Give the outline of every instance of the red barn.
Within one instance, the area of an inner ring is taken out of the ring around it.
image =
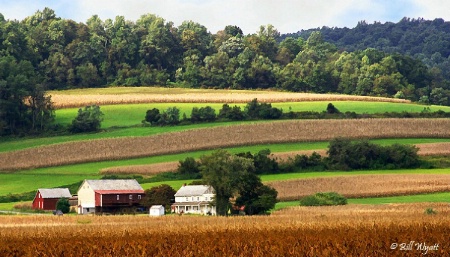
[[[132,179],[125,179],[111,180],[105,179],[107,180],[85,180],[80,187],[78,191],[78,214],[103,213],[119,213],[125,211],[133,211],[140,207],[140,202],[144,195],[144,190],[136,180]]]
[[[56,205],[58,201],[62,198],[68,198],[72,197],[68,188],[55,188],[51,189],[38,189],[38,190],[33,201],[32,206],[33,209],[50,210],[56,210]]]

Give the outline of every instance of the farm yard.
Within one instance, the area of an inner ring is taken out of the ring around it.
[[[56,217],[48,215],[0,215],[0,254],[28,256],[32,252],[45,252],[49,255],[73,252],[83,244],[82,252],[75,254],[84,256],[107,255],[161,255],[184,256],[205,255],[242,255],[269,256],[274,253],[302,256],[322,256],[351,255],[377,252],[381,255],[399,255],[404,253],[390,248],[393,243],[412,240],[434,244],[439,243],[439,249],[428,254],[440,254],[449,247],[442,235],[449,234],[450,167],[430,169],[331,171],[306,171],[278,174],[260,175],[262,182],[276,188],[279,202],[270,216],[221,218],[221,217],[170,216],[150,219],[142,215],[130,216],[96,216],[82,217],[71,215]],[[98,179],[106,175],[132,176],[137,175],[148,178],[177,169],[179,161],[189,157],[198,158],[220,148],[233,153],[250,152],[271,149],[271,158],[282,161],[299,154],[321,153],[324,157],[330,140],[339,137],[366,139],[379,145],[406,144],[417,145],[420,156],[440,156],[445,159],[450,155],[450,120],[446,118],[406,118],[295,120],[268,121],[264,120],[218,122],[162,127],[141,125],[146,111],[152,108],[164,109],[177,105],[189,118],[193,107],[211,106],[218,111],[224,102],[235,103],[243,109],[246,101],[257,98],[283,110],[306,111],[324,111],[330,100],[340,111],[354,111],[359,113],[396,112],[422,112],[425,106],[391,99],[349,97],[341,95],[308,95],[263,91],[230,92],[222,95],[220,90],[204,90],[145,88],[111,88],[61,91],[54,92],[57,107],[56,122],[65,126],[76,116],[77,108],[98,100],[105,114],[100,133],[5,139],[0,144],[0,196],[26,193],[37,189],[70,185],[86,179]],[[320,191],[335,191],[349,198],[349,205],[337,207],[298,207],[298,199]],[[194,179],[181,179],[141,183],[144,190],[166,183],[176,189]],[[45,248],[36,243],[22,247],[23,243],[38,238],[45,241]],[[0,203],[0,210],[11,210],[16,203]],[[430,106],[431,111],[450,111],[450,107]],[[211,246],[207,238],[216,237],[217,244]],[[82,236],[87,232],[96,238]],[[435,214],[424,213],[431,208]],[[65,237],[57,236],[64,230]],[[191,240],[180,240],[188,235]],[[205,98],[196,98],[198,93]],[[407,252],[413,256],[418,252]]]

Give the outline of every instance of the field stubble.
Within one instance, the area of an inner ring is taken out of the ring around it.
[[[441,204],[405,204],[403,205],[354,205],[330,207],[297,207],[284,209],[269,216],[249,217],[214,217],[172,216],[153,218],[144,216],[92,217],[68,216],[61,217],[47,216],[24,217],[20,216],[0,216],[0,255],[5,256],[417,256],[421,254],[420,250],[403,251],[391,249],[392,243],[424,242],[428,245],[440,244],[437,250],[428,251],[428,255],[446,256],[450,246],[448,239],[450,231],[450,222],[448,206]],[[425,208],[432,208],[438,213],[434,215],[424,214]]]
[[[429,193],[446,192],[450,192],[450,175],[410,174],[405,175],[401,174],[393,174],[371,175],[369,171],[367,175],[353,175],[326,177],[302,179],[297,179],[269,182],[265,183],[275,188],[278,192],[278,199],[281,201],[287,201],[298,200],[302,197],[319,192],[337,192],[349,198],[379,197],[386,196],[394,196],[420,194]]]
[[[378,97],[348,95],[326,94],[300,93],[269,91],[249,91],[227,90],[199,90],[191,89],[187,90],[169,89],[161,89],[163,90],[153,89],[145,90],[145,87],[142,92],[124,91],[124,94],[120,93],[120,89],[116,94],[111,94],[106,91],[89,93],[87,90],[82,94],[70,94],[66,92],[53,91],[49,93],[52,97],[55,108],[66,108],[81,107],[94,104],[99,105],[130,104],[153,103],[246,103],[257,97],[259,102],[268,102],[272,103],[279,102],[295,102],[318,101],[358,101],[407,103],[411,101],[402,99]]]
[[[450,119],[367,119],[353,120],[296,120],[249,124],[208,128],[161,134],[145,137],[114,138],[85,141],[71,142],[45,146],[4,153],[0,153],[0,170],[17,170],[80,163],[134,158],[212,149],[248,145],[295,142],[322,141],[330,140],[337,137],[358,138],[446,138],[450,137]]]

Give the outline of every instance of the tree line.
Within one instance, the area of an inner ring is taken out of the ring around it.
[[[348,119],[371,118],[450,118],[450,113],[440,110],[435,112],[431,112],[429,107],[425,107],[421,112],[414,113],[406,112],[391,112],[368,114],[367,113],[359,114],[355,112],[341,112],[330,102],[322,112],[314,111],[303,111],[295,112],[291,110],[285,112],[281,109],[272,106],[271,103],[260,103],[256,98],[247,103],[243,110],[238,106],[231,106],[227,104],[223,104],[222,108],[216,114],[216,110],[210,106],[200,107],[193,107],[189,119],[186,114],[180,115],[180,109],[174,106],[162,111],[156,108],[147,110],[143,123],[152,126],[168,126],[183,125],[199,123],[219,121],[233,121],[256,120],[296,119]]]
[[[282,37],[272,25],[262,26],[256,33],[245,35],[238,26],[230,25],[212,35],[205,26],[193,21],[186,21],[178,26],[152,14],[143,15],[135,22],[126,20],[124,16],[102,20],[95,14],[84,23],[60,18],[49,7],[21,20],[6,20],[0,13],[0,102],[0,130],[5,134],[16,134],[20,131],[42,131],[53,118],[51,99],[45,95],[45,90],[113,86],[139,86],[143,85],[178,86],[197,88],[265,89],[270,88],[299,92],[336,93],[396,97],[436,104],[449,105],[449,91],[448,82],[442,75],[426,66],[423,62],[406,55],[385,52],[371,48],[359,49],[355,51],[343,51],[337,46],[326,41],[320,32],[314,31],[306,38]]]

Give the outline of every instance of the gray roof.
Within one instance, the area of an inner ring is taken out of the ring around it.
[[[143,190],[143,189],[139,183],[134,179],[124,179],[112,180],[106,179],[104,180],[86,180],[86,182],[90,185],[93,190]]]
[[[50,189],[38,189],[43,199],[44,198],[68,198],[72,197],[72,196],[68,188],[54,188]]]
[[[214,194],[214,190],[211,186],[205,185],[185,185],[187,186],[182,186],[177,192],[175,195],[176,197],[180,197],[197,196],[210,193],[210,194]]]

